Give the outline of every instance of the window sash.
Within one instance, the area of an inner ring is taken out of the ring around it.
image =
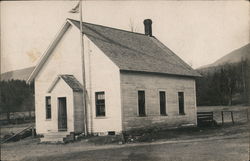
[[[46,103],[46,119],[51,119],[51,97],[50,96],[46,96],[46,101],[45,99]]]
[[[145,91],[138,91],[138,110],[139,116],[145,116],[146,115],[145,108]]]
[[[166,115],[166,92],[164,91],[160,91],[159,94],[160,109],[160,114],[162,115]]]
[[[103,92],[96,92],[96,96],[95,94],[96,100],[96,114],[97,118],[99,116],[104,116],[106,115],[105,110],[105,93]]]
[[[185,114],[184,109],[185,108],[184,105],[184,92],[178,92],[178,96],[179,108],[179,114],[184,115]]]

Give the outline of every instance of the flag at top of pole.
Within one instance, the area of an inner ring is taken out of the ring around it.
[[[80,4],[80,1],[79,1],[76,6],[69,11],[71,13],[79,13],[79,10],[80,6],[79,8]]]

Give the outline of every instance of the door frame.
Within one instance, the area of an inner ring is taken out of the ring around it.
[[[68,119],[67,121],[68,116],[67,109],[67,97],[57,97],[58,109],[58,118],[57,116],[58,119],[57,120],[58,124],[57,122],[58,131],[67,131],[68,127],[67,123],[68,125]],[[60,110],[62,110],[62,108],[60,106],[60,99],[65,99],[65,110],[66,116],[65,120],[66,124],[65,122],[65,128],[61,128],[60,125],[60,124],[62,120],[60,116],[61,112],[60,114]]]

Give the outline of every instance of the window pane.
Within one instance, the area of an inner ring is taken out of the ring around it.
[[[46,97],[48,98],[47,101],[47,105],[51,105],[51,101],[50,97]]]
[[[100,115],[105,116],[105,107],[104,106],[100,106]]]
[[[47,114],[46,112],[47,118],[46,116],[47,119],[51,118],[51,108],[47,108]]]
[[[99,100],[104,100],[104,93],[98,93],[97,98]]]

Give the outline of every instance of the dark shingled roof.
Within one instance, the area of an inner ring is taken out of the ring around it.
[[[113,28],[83,22],[83,30],[84,34],[110,58],[121,70],[130,71],[149,72],[175,75],[188,76],[199,76],[201,75],[194,70],[175,54],[158,40],[154,37],[150,37],[143,34],[131,32]],[[80,25],[79,21],[69,19],[78,29]]]
[[[71,88],[72,88],[73,91],[78,92],[82,92],[83,90],[83,88],[79,81],[72,75],[59,75],[59,77],[63,79],[69,86]]]

